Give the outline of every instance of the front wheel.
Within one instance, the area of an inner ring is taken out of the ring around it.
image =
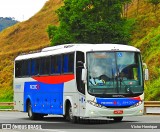
[[[115,122],[119,122],[122,121],[123,117],[113,117],[113,118]]]
[[[78,121],[77,117],[75,116],[73,116],[72,106],[70,104],[67,110],[67,118],[70,122],[75,123],[79,122]]]

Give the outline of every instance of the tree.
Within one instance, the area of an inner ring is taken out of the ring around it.
[[[53,26],[49,26],[47,31],[52,45],[57,45],[67,43],[122,43],[126,44],[127,43],[129,39],[129,35],[125,28],[126,19],[122,18],[122,14],[123,8],[124,3],[130,1],[128,0],[64,0],[64,6],[57,10],[57,12],[59,19],[60,23],[59,27]]]

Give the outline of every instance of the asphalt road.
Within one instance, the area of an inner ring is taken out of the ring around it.
[[[97,132],[101,131],[108,132],[108,131],[112,132],[119,131],[117,132],[132,131],[130,132],[139,130],[142,132],[149,132],[153,129],[158,132],[160,129],[160,115],[148,115],[132,117],[127,117],[123,118],[122,122],[115,122],[112,120],[107,119],[103,119],[102,121],[95,120],[91,121],[83,120],[78,124],[73,124],[65,120],[64,119],[63,117],[50,115],[43,118],[45,119],[41,120],[30,120],[27,115],[27,113],[19,112],[4,111],[0,111],[0,132],[13,131],[11,132],[27,131],[31,132],[34,131],[41,131],[47,132],[45,131],[58,132],[76,132],[82,132],[80,131],[87,132]]]

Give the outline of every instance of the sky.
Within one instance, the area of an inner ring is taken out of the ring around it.
[[[27,20],[35,14],[42,8],[46,1],[49,1],[47,0],[0,0],[0,17],[12,17],[16,19],[14,20],[23,21]]]

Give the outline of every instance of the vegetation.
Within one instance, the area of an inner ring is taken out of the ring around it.
[[[13,26],[6,29],[0,32],[0,67],[0,101],[13,101],[13,92],[12,87],[13,83],[12,78],[13,80],[13,62],[16,56],[22,53],[40,49],[47,46],[50,46],[50,41],[46,32],[48,25],[54,25],[58,26],[59,24],[58,15],[54,12],[63,5],[63,0],[49,0],[41,10],[34,16],[30,19],[24,22],[18,23]],[[146,0],[132,0],[132,2],[127,4],[123,7],[124,13],[121,15],[127,19],[125,26],[126,31],[132,30],[130,45],[136,46],[138,48],[142,51],[142,55],[143,61],[147,63],[149,69],[150,77],[150,81],[145,82],[145,100],[160,100],[160,11],[158,8],[160,6],[158,3],[156,12],[154,10],[154,4],[150,3]],[[73,18],[73,23],[76,19]],[[82,1],[88,1],[84,0]],[[100,1],[106,1],[102,0]],[[96,25],[95,28],[96,30]]]
[[[124,4],[129,2],[130,0],[98,0],[64,0],[64,6],[61,7],[57,12],[59,18],[60,24],[58,27],[50,25],[48,29],[49,38],[51,39],[51,44],[54,45],[62,44],[67,43],[120,43],[127,44],[129,40],[129,33],[125,25],[128,22],[122,16],[123,8]]]
[[[148,81],[146,81],[145,88],[145,100],[156,100],[156,101],[160,100],[160,18],[160,10],[157,9],[156,14],[154,10],[154,4],[149,2],[147,1],[149,0],[143,0],[138,2],[138,0],[134,0],[128,11],[128,17],[130,18],[134,18],[135,20],[134,28],[133,29],[132,34],[132,38],[131,45],[135,46],[141,50],[142,51],[142,55],[143,61],[147,63],[149,71],[150,76],[150,80]],[[138,14],[136,13],[135,12],[137,8],[138,5],[141,8],[138,10]],[[159,7],[159,3],[157,6]],[[138,3],[139,5],[136,4]]]
[[[14,107],[15,106],[0,106],[0,110],[12,109],[13,111]]]
[[[5,17],[6,18],[0,17],[0,18],[0,31],[2,31],[2,30],[15,24],[19,22],[13,19],[15,18]]]
[[[59,25],[58,24],[58,19],[56,14],[55,11],[56,10],[63,4],[62,0],[49,0],[44,6],[35,16],[24,22],[22,22],[18,23],[11,27],[9,27],[1,32],[0,33],[0,84],[0,101],[2,102],[9,101],[13,101],[13,66],[15,57],[22,53],[27,53],[31,51],[33,51],[44,48],[45,47],[50,46],[50,41],[49,43],[48,35],[46,31],[49,24]]]

